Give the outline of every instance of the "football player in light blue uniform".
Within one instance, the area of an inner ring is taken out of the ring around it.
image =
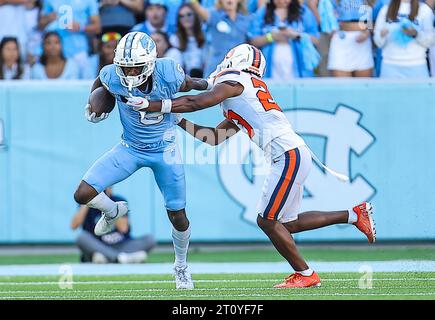
[[[172,232],[175,254],[174,270],[177,288],[190,290],[193,286],[186,259],[190,235],[189,221],[186,216],[185,209],[186,199],[184,169],[175,139],[176,133],[177,115],[159,112],[149,113],[140,110],[148,100],[160,100],[171,99],[178,91],[205,90],[212,87],[206,80],[191,78],[184,73],[180,65],[167,58],[157,59],[155,42],[146,34],[141,32],[131,32],[124,36],[118,44],[115,53],[114,63],[103,68],[92,86],[91,92],[102,85],[115,97],[123,129],[121,141],[94,163],[84,176],[74,195],[77,202],[102,211],[103,215],[95,227],[95,234],[100,235],[107,233],[112,229],[115,221],[127,213],[128,209],[126,202],[113,202],[102,190],[125,179],[142,167],[148,167],[152,169],[159,188],[163,195],[169,218],[173,226]],[[88,104],[86,108],[86,119],[95,123],[107,119],[108,113],[104,113],[97,117]]]

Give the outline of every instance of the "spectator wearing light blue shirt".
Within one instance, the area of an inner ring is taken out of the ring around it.
[[[100,15],[102,31],[102,34],[110,32],[116,32],[121,34],[122,36],[129,32],[129,31],[136,23],[136,15],[142,14],[144,10],[144,0],[99,0],[100,11]]]
[[[216,0],[216,9],[207,9],[200,5],[197,0],[189,0],[194,10],[206,24],[206,41],[207,43],[205,51],[205,68],[204,75],[209,76],[215,70],[217,66],[224,58],[227,52],[234,47],[240,44],[248,42],[248,31],[251,18],[248,14],[244,4],[245,0]]]
[[[43,51],[39,61],[31,69],[31,78],[41,80],[54,79],[71,80],[79,78],[79,68],[73,59],[66,58],[63,53],[60,35],[56,32],[49,32],[44,35],[43,42]]]
[[[166,15],[167,22],[171,30],[175,32],[176,28],[177,13],[179,8],[185,1],[183,0],[159,0],[164,3],[167,8],[167,17]],[[157,1],[155,0],[148,0],[151,1]]]
[[[57,31],[61,38],[65,56],[68,59],[74,59],[80,69],[80,76],[84,75],[84,71],[88,64],[88,56],[90,51],[88,35],[92,35],[99,34],[101,28],[97,0],[45,0],[43,6],[39,22],[39,28],[48,31]]]
[[[253,13],[257,11],[259,8],[266,4],[268,0],[246,0],[246,6],[249,13]],[[215,7],[216,0],[202,0],[201,3],[202,6],[207,9],[211,9]]]
[[[268,63],[266,70],[265,77],[275,80],[284,81],[294,78],[311,77],[315,74],[304,62],[301,40],[301,35],[308,35],[309,40],[314,44],[318,44],[319,33],[318,28],[318,24],[314,15],[308,7],[302,6],[298,0],[273,0],[256,12],[255,16],[252,20],[252,24],[250,28],[251,43],[261,49]]]
[[[433,45],[429,50],[429,61],[431,77],[435,77],[435,45]],[[432,10],[435,10],[435,0],[427,0],[426,3]],[[435,20],[434,22],[434,27],[435,25]]]
[[[373,25],[372,16],[372,9],[369,1],[365,0],[342,0],[333,2],[337,13],[340,30],[334,32],[331,40],[328,61],[328,68],[334,77],[371,77],[373,72],[374,62],[370,27]]]
[[[154,32],[159,31],[164,32],[171,35],[175,32],[175,27],[169,24],[167,20],[168,8],[166,5],[164,0],[150,0],[145,7],[145,21],[134,26],[131,31],[143,32],[149,35]]]

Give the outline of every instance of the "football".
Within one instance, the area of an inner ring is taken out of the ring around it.
[[[95,112],[97,117],[99,116],[103,113],[109,113],[114,109],[115,105],[115,98],[106,88],[102,87],[98,87],[98,88],[94,90],[91,94],[89,98],[89,103],[91,107],[91,113]]]

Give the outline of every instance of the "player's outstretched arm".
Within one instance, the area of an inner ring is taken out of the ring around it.
[[[213,146],[217,145],[221,143],[235,134],[240,130],[235,124],[230,121],[226,119],[219,124],[216,128],[200,126],[193,123],[186,119],[182,119],[178,125],[184,130],[197,139],[208,144]]]
[[[196,95],[187,95],[171,100],[155,101],[149,102],[149,106],[145,110],[149,112],[178,113],[185,113],[192,112],[208,108],[219,104],[226,99],[238,96],[243,92],[244,88],[240,83],[233,81],[225,81],[214,86],[212,90],[207,92]]]
[[[212,87],[206,79],[196,78],[191,77],[187,75],[185,75],[185,79],[181,86],[179,90],[181,92],[186,92],[192,90],[199,90],[201,91],[208,90]]]

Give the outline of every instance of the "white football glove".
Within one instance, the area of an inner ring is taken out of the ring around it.
[[[95,112],[92,112],[91,114],[91,108],[90,104],[87,104],[85,107],[85,118],[89,121],[93,123],[97,123],[103,120],[107,119],[107,118],[109,115],[109,113],[103,113],[99,116],[97,117]]]
[[[133,110],[137,111],[147,109],[149,105],[149,101],[146,99],[141,97],[135,96],[134,96],[130,94],[130,98],[128,98],[126,104],[132,106],[133,108]]]
[[[177,125],[183,120],[183,118],[182,114],[178,113],[174,113],[173,116],[174,114],[174,124]]]

